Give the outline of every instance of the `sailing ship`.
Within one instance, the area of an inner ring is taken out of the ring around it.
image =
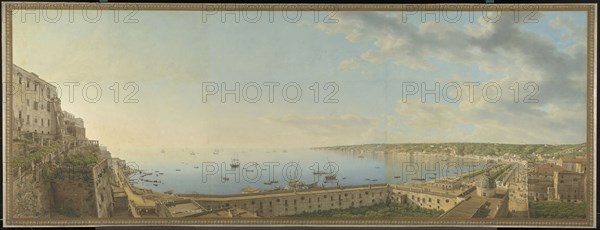
[[[333,175],[326,175],[325,178],[326,181],[330,181],[335,180],[337,179],[335,174],[331,174]]]
[[[330,172],[325,176],[325,180],[328,181],[336,181],[337,179],[337,173],[336,175],[333,171],[333,167],[328,167],[330,168]]]
[[[240,166],[240,163],[238,157],[237,159],[237,154],[235,154],[230,165],[231,168],[236,168]]]

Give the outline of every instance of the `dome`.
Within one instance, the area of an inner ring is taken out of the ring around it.
[[[485,177],[481,179],[481,180],[477,182],[477,187],[484,188],[496,188],[496,183],[494,179],[488,176]]]

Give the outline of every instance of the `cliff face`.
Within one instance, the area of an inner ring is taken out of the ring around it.
[[[13,166],[12,172],[16,181],[13,185],[13,192],[15,212],[16,217],[35,217],[50,216],[73,217],[109,217],[112,213],[112,193],[110,183],[111,171],[106,159],[100,153],[100,148],[94,145],[67,143],[61,143],[53,150],[30,162]],[[26,152],[20,153],[27,156],[42,155],[38,153],[42,148],[31,143],[26,143],[27,147],[19,149],[38,149],[37,152]]]
[[[25,218],[26,217],[38,217],[49,213],[54,205],[53,193],[51,183],[42,179],[41,175],[32,173],[25,174],[13,184],[14,197],[14,202],[16,209],[15,217]]]

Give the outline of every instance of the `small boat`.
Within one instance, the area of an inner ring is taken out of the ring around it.
[[[159,173],[159,175],[163,175],[165,173],[160,172],[162,173]]]
[[[364,156],[363,155],[359,155],[358,158],[364,158]]]
[[[192,152],[188,153],[191,155],[196,155],[196,153]]]
[[[157,186],[159,185],[155,183],[152,185]]]
[[[313,172],[313,174],[318,175],[324,174],[328,174],[330,172],[320,171],[317,171]]]
[[[223,177],[222,179],[226,181],[230,180],[229,179],[228,177]]]
[[[199,168],[199,166],[194,166],[194,168]]]
[[[176,171],[181,171],[181,169],[176,169]]]
[[[394,176],[395,179],[401,178],[401,176]]]
[[[163,153],[166,153],[164,149],[163,150],[162,148],[161,153],[165,154]]]
[[[334,180],[338,179],[337,178],[335,174],[333,175],[329,175],[325,176],[325,179],[329,181]]]
[[[287,151],[285,148],[282,152],[286,153]]]
[[[372,180],[369,178],[365,178],[365,180]]]
[[[376,168],[379,169],[381,167],[377,166]]]
[[[344,180],[348,178],[344,177],[342,179]]]
[[[376,182],[379,180],[377,179],[373,179],[370,181]]]
[[[265,185],[271,185],[273,183],[269,181],[268,182],[264,182]]]
[[[280,183],[276,180],[272,180],[272,181],[269,182],[273,184],[276,183]]]
[[[241,190],[242,194],[255,193],[256,193],[260,192],[260,190],[256,188],[252,187],[246,187],[242,189]]]
[[[425,181],[425,179],[421,178],[413,178],[410,180],[417,181]]]

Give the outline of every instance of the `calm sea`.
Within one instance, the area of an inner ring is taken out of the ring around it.
[[[429,181],[444,177],[465,173],[485,167],[485,163],[481,160],[425,154],[381,153],[358,153],[305,149],[222,149],[217,152],[213,149],[181,149],[131,149],[114,151],[113,156],[126,160],[130,166],[143,170],[149,174],[145,176],[137,174],[130,177],[136,186],[161,192],[212,194],[239,194],[243,188],[252,187],[262,191],[285,187],[290,180],[299,180],[307,184],[315,183],[319,186],[329,187],[386,183],[398,184],[403,183],[418,183],[424,180]],[[230,164],[237,160],[241,163],[237,169],[232,169]],[[335,175],[335,180],[325,180],[326,175]],[[323,174],[314,174],[319,171]]]

